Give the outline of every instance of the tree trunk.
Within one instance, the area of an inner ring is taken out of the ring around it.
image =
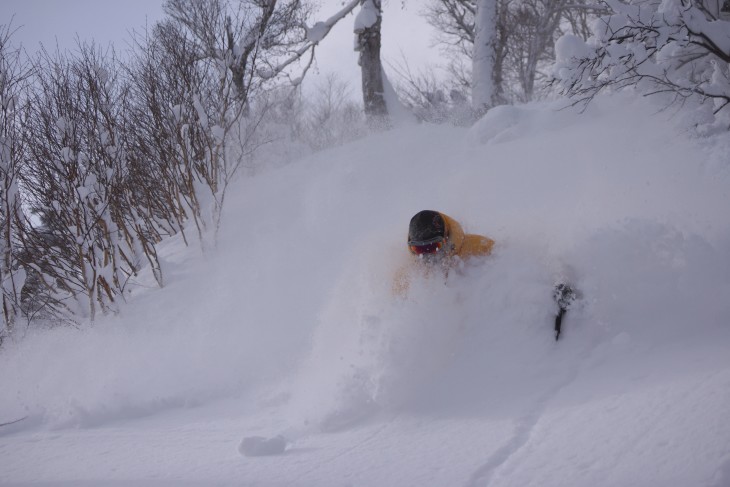
[[[497,105],[501,73],[497,65],[498,60],[497,51],[497,0],[478,0],[475,18],[475,40],[472,61],[472,101],[475,111],[480,114]]]
[[[355,50],[359,52],[359,64],[361,68],[363,97],[365,112],[369,122],[378,124],[384,121],[388,115],[384,94],[384,89],[380,56],[382,11],[381,0],[360,0],[361,9],[356,18],[354,31],[357,37]]]
[[[13,243],[14,223],[16,220],[18,209],[17,199],[15,195],[17,190],[16,188],[12,188],[12,195],[8,194],[11,184],[6,175],[6,181],[3,193],[3,203],[2,242],[0,245],[2,252],[0,266],[0,275],[1,283],[3,315],[6,331],[8,335],[12,335],[14,329],[18,304],[18,300],[20,294],[16,286],[16,278],[13,268],[15,263],[13,257]],[[12,197],[12,203],[9,201]]]

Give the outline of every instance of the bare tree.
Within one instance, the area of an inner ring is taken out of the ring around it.
[[[448,47],[448,51],[471,58],[475,35],[475,27],[474,20],[476,13],[476,0],[433,0],[427,3],[424,13],[427,20],[436,30],[435,38],[439,44]]]
[[[21,59],[19,50],[11,48],[10,42],[13,31],[10,25],[0,25],[0,251],[0,278],[2,293],[2,309],[4,328],[0,333],[0,345],[4,336],[12,335],[20,308],[21,291],[25,280],[25,272],[17,261],[18,227],[22,220],[21,200],[18,185],[19,172],[22,159],[22,147],[20,126],[21,108],[20,96],[31,73]]]
[[[510,40],[505,62],[511,67],[510,71],[521,88],[517,96],[518,100],[525,102],[533,99],[535,92],[535,82],[539,75],[538,67],[540,62],[548,62],[554,59],[554,43],[559,31],[560,24],[568,11],[568,0],[533,0],[521,2],[510,10]]]
[[[399,97],[407,108],[415,115],[418,120],[434,123],[442,123],[449,122],[459,126],[468,126],[474,122],[475,112],[472,108],[469,90],[458,80],[450,79],[444,80],[437,77],[433,69],[424,69],[418,72],[413,72],[406,58],[401,63],[393,68],[399,80],[398,91]]]
[[[300,138],[314,150],[319,150],[352,140],[364,134],[365,128],[361,107],[350,101],[350,90],[348,84],[340,80],[335,73],[330,73],[314,92],[310,99],[306,100],[303,112],[303,119]]]

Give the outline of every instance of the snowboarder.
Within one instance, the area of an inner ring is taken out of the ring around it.
[[[424,210],[417,213],[410,221],[407,242],[409,251],[422,271],[427,275],[437,271],[447,276],[450,270],[460,263],[474,257],[490,255],[495,242],[488,237],[472,234],[466,234],[460,224],[452,218],[440,212],[429,210]],[[409,267],[398,270],[393,288],[396,295],[405,296],[409,286]]]
[[[494,245],[494,240],[484,236],[471,234],[465,234],[460,224],[452,218],[440,212],[429,210],[422,210],[410,220],[408,236],[408,248],[411,254],[426,261],[438,261],[444,263],[455,257],[465,260],[472,257],[489,255]]]
[[[410,221],[407,242],[409,252],[416,260],[421,270],[427,275],[438,271],[445,276],[459,263],[475,257],[488,256],[492,251],[495,241],[485,236],[465,233],[461,225],[454,219],[440,212],[431,210],[424,210],[417,213]],[[563,316],[576,297],[576,293],[568,283],[561,282],[556,285],[553,296],[558,306],[558,310],[555,321],[555,335],[556,341],[560,336]],[[396,275],[393,288],[396,295],[405,296],[409,286],[409,269],[403,267]]]

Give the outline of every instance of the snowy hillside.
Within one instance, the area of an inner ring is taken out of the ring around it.
[[[169,286],[136,294],[122,315],[87,329],[35,331],[0,354],[0,423],[26,418],[0,428],[0,485],[198,485],[610,487],[729,487],[730,471],[730,138],[694,139],[670,115],[634,98],[601,99],[583,114],[539,104],[494,109],[472,129],[409,125],[241,181],[229,199],[218,250],[204,254],[171,241],[165,249]],[[409,259],[404,242],[410,217],[421,209],[437,209],[459,220],[469,232],[487,235],[497,241],[494,254],[448,277],[413,282],[405,300],[390,294],[394,272]],[[553,340],[551,287],[559,277],[570,277],[584,297],[567,315],[561,340]],[[248,457],[238,451],[243,437],[286,437],[288,450],[277,456]]]

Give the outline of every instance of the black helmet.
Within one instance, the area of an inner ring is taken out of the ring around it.
[[[423,210],[412,217],[409,227],[408,241],[409,245],[421,245],[431,243],[443,239],[446,231],[445,222],[441,214],[438,212],[430,210]]]

